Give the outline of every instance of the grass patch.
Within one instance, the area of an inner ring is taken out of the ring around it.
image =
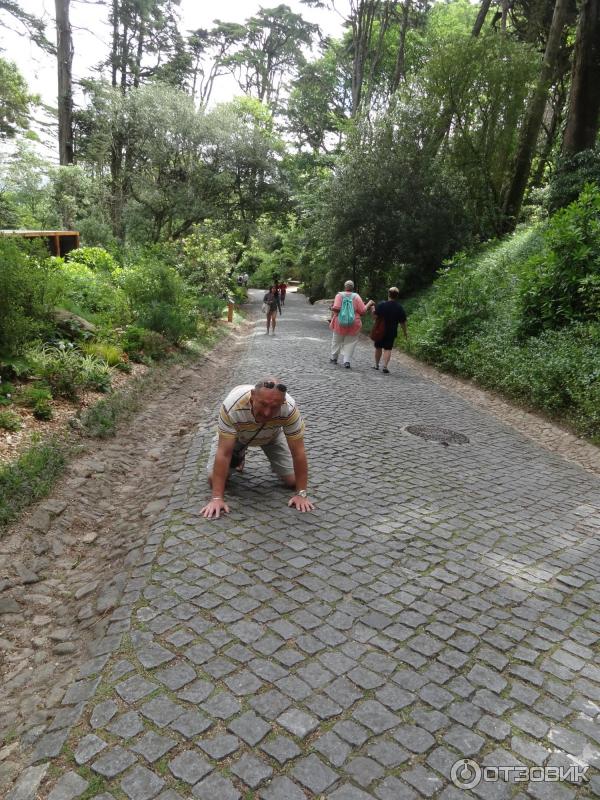
[[[25,507],[47,495],[62,472],[66,463],[67,449],[65,442],[56,437],[42,442],[34,442],[16,461],[0,468],[0,529],[13,520]]]
[[[107,438],[115,435],[118,424],[129,418],[145,404],[149,394],[163,382],[166,372],[174,366],[188,364],[198,359],[221,335],[220,331],[213,327],[208,329],[203,337],[186,343],[186,347],[172,354],[149,372],[133,381],[123,390],[112,393],[81,414],[82,429],[86,435],[95,438]]]

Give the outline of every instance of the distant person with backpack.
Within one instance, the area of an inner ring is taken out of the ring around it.
[[[370,308],[372,300],[366,306],[359,294],[353,291],[354,285],[353,281],[349,280],[344,283],[344,291],[337,294],[332,307],[332,318],[329,326],[332,331],[332,338],[330,362],[337,364],[341,353],[342,363],[346,369],[350,369],[352,357],[362,325],[361,318]]]
[[[394,343],[398,333],[398,326],[401,326],[405,338],[409,338],[406,323],[407,318],[405,310],[398,301],[399,289],[391,286],[388,291],[388,299],[373,306],[372,313],[375,318],[375,327],[381,331],[374,336],[375,358],[374,369],[378,370],[381,358],[383,353],[383,374],[389,374],[389,364]]]
[[[272,285],[269,290],[263,297],[263,311],[266,315],[266,332],[268,336],[271,325],[272,327],[273,334],[275,334],[277,311],[281,314],[281,306],[279,293],[276,285]]]

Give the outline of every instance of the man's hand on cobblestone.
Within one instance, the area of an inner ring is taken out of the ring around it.
[[[304,513],[305,512],[314,510],[315,506],[308,498],[303,497],[299,495],[295,495],[289,500],[288,505],[290,507],[294,507],[298,510]]]
[[[222,498],[212,498],[201,510],[201,515],[208,519],[215,518],[219,518],[222,512],[229,513],[229,507]]]

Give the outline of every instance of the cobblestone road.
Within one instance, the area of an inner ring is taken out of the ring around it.
[[[10,797],[126,799],[281,800],[322,797],[334,800],[389,800],[527,797],[544,800],[600,796],[600,547],[600,480],[542,450],[442,388],[395,366],[389,376],[372,371],[369,343],[359,344],[352,372],[328,364],[329,335],[320,311],[291,295],[274,337],[266,337],[259,322],[231,385],[275,372],[289,386],[306,418],[311,493],[319,508],[310,516],[285,508],[289,493],[275,485],[261,452],[251,452],[244,475],[233,478],[228,495],[233,513],[219,521],[205,522],[198,513],[207,496],[203,470],[215,418],[203,420],[170,504],[156,524],[106,636],[63,699],[64,708],[37,745],[33,762]],[[588,783],[486,781],[471,790],[454,788],[449,776],[453,763],[467,756],[482,766],[588,765]],[[409,434],[409,425],[437,425],[465,435],[469,442],[442,444]]]

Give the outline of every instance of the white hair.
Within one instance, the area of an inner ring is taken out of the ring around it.
[[[347,289],[352,289],[354,288],[354,284],[352,280],[347,280],[344,284],[344,288]]]

